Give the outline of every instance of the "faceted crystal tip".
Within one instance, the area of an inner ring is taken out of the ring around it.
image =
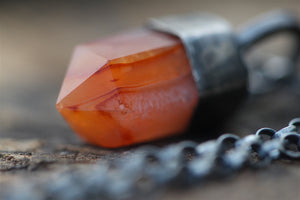
[[[147,141],[183,132],[188,125],[198,101],[198,96],[195,84],[192,77],[191,70],[183,46],[178,38],[165,34],[142,29],[126,33],[94,42],[78,46],[75,50],[58,98],[56,107],[75,132],[90,143],[106,147],[118,147]]]

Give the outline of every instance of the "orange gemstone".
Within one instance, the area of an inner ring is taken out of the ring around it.
[[[73,129],[84,139],[90,143],[106,147],[118,147],[147,141],[184,132],[188,126],[198,102],[198,95],[186,54],[179,39],[170,35],[149,30],[139,29],[132,32],[122,34],[87,44],[80,45],[76,48],[59,95],[56,107]]]

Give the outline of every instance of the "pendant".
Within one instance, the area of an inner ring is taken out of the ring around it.
[[[239,34],[235,34],[229,24],[224,19],[210,14],[196,13],[180,16],[174,16],[151,20],[147,27],[120,34],[76,47],[58,97],[56,107],[75,132],[86,141],[92,144],[107,147],[120,147],[148,141],[182,133],[193,127],[201,127],[208,125],[210,121],[221,121],[239,105],[247,95],[248,75],[247,69],[242,58],[242,53],[254,44],[267,36],[283,30],[292,32],[299,36],[299,26],[296,18],[288,13],[276,13],[263,19]]]

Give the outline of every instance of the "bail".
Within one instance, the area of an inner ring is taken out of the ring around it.
[[[262,69],[255,71],[249,69],[250,74],[260,73],[267,84],[259,86],[259,90],[270,84],[274,86],[284,80],[291,80],[296,77],[297,65],[300,54],[300,27],[298,18],[290,12],[281,10],[268,13],[249,25],[237,34],[234,33],[229,23],[221,17],[207,13],[194,13],[185,15],[171,16],[158,19],[151,19],[148,25],[151,29],[171,34],[180,38],[185,48],[192,69],[193,77],[197,87],[200,100],[191,126],[193,131],[196,127],[197,132],[203,130],[210,130],[225,119],[230,115],[248,94],[248,70],[242,57],[248,50],[262,40],[278,33],[285,32],[291,33],[296,40],[296,46],[291,56],[287,59],[291,60],[292,66],[286,66],[288,72],[284,77],[277,80],[273,78]],[[259,93],[259,91],[250,91],[251,94]]]

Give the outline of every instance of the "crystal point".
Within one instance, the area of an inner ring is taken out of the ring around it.
[[[78,46],[74,53],[57,101],[57,108],[72,128],[76,132],[84,139],[90,143],[106,147],[119,147],[147,141],[184,132],[188,125],[198,101],[197,89],[193,80],[191,70],[183,46],[178,38],[165,34],[143,29],[139,29],[132,32],[125,33],[101,40]]]

